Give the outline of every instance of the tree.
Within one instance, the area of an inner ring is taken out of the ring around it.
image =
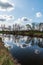
[[[31,25],[27,24],[27,26],[26,24],[27,30],[31,30],[31,28],[32,30]]]
[[[32,30],[35,30],[35,23],[32,23]]]

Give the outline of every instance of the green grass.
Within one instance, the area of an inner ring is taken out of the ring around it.
[[[43,35],[43,31],[31,30],[27,31],[23,30],[25,31],[0,31],[0,34],[39,34]]]
[[[14,63],[8,58],[10,57],[6,58],[3,62],[2,65],[14,65]]]
[[[0,65],[16,65],[18,64],[14,63],[14,59],[13,58],[9,52],[8,49],[6,49],[3,45],[1,41],[0,43]]]

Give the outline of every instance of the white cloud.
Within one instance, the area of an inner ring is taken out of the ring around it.
[[[14,9],[14,4],[9,2],[10,1],[4,0],[0,0],[0,11],[12,11],[10,10]]]
[[[8,0],[0,0],[0,1],[6,3],[4,2],[8,2]]]
[[[24,21],[32,22],[32,19],[31,18],[23,17],[22,16],[21,21],[23,21],[26,22]]]
[[[39,18],[43,15],[42,14],[41,12],[37,12],[36,15],[37,18]]]
[[[14,21],[14,25],[15,23],[20,24],[25,24],[23,23],[27,24],[25,23],[31,23],[32,21],[32,19],[31,18],[23,17],[22,18],[18,18],[18,19]]]
[[[10,15],[0,15],[0,21],[2,22],[12,20],[14,19],[14,16]]]
[[[32,22],[32,19],[30,17],[29,21]]]
[[[22,17],[21,20],[24,21],[28,21],[30,20],[26,17]]]
[[[24,25],[28,23],[29,24],[31,24],[32,21],[33,20],[26,17],[24,17],[18,18],[18,19],[14,21],[14,16],[10,15],[2,15],[4,16],[0,15],[0,25],[3,24],[7,25],[5,26],[16,24]],[[11,20],[12,20],[12,21],[11,22]]]
[[[12,23],[15,24],[18,23],[16,24],[21,24],[21,19],[19,18]]]
[[[5,25],[8,26],[13,24],[9,22],[10,23],[6,22],[2,22],[4,23],[0,22],[0,27],[1,25]]]

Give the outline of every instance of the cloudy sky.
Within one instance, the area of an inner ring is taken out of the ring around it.
[[[32,23],[33,22],[38,23],[43,22],[43,0],[0,0],[0,26],[2,24],[11,25],[16,23],[21,24]]]

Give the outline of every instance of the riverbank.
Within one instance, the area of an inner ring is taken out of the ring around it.
[[[43,31],[37,31],[32,30],[28,31],[16,31],[15,30],[14,35],[20,35],[33,37],[39,37],[43,38]]]
[[[36,37],[42,37],[43,39],[43,31],[32,30],[26,31],[28,30],[24,31],[0,31],[0,34],[8,34],[19,35],[27,36]]]
[[[7,48],[5,48],[1,38],[0,39],[0,65],[20,65],[16,60],[15,58],[15,61],[9,52]]]

